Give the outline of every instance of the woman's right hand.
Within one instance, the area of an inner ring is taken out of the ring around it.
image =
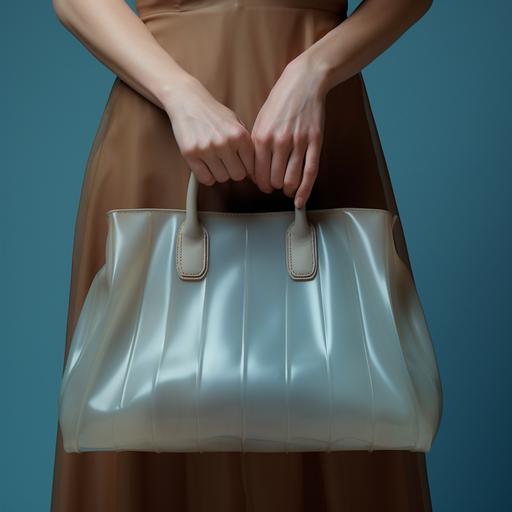
[[[199,182],[209,186],[217,182],[224,182],[230,179],[237,181],[243,180],[246,176],[252,177],[254,170],[254,149],[250,133],[233,111],[215,99],[205,87],[193,76],[178,85],[174,85],[170,94],[162,103],[171,121],[173,133],[184,158]]]

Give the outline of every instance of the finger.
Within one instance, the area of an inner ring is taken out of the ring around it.
[[[208,167],[211,173],[218,182],[224,182],[230,180],[229,174],[224,164],[217,154],[213,154],[203,155],[202,159]]]
[[[255,144],[255,161],[254,174],[255,182],[262,191],[269,193],[273,191],[270,181],[271,151],[270,148],[270,143],[267,138],[266,140],[256,139]]]
[[[246,177],[246,169],[237,152],[232,150],[229,146],[219,150],[219,156],[223,163],[229,174],[230,178],[236,181],[240,181]]]
[[[302,177],[302,173],[307,145],[307,140],[302,138],[296,141],[288,162],[285,172],[283,186],[283,192],[289,197],[293,197],[299,186]]]
[[[308,199],[314,184],[318,171],[320,152],[320,143],[316,140],[310,142],[306,151],[304,167],[301,183],[295,195],[294,203],[297,208],[302,208]]]
[[[245,168],[246,175],[250,176],[254,174],[254,147],[250,132],[245,123],[237,115],[237,120],[243,127],[245,131],[242,137],[238,138],[236,147],[235,148],[238,153],[239,158],[241,159]]]
[[[272,187],[278,189],[283,188],[284,177],[289,157],[293,148],[291,138],[279,138],[275,140],[272,150],[272,153],[270,175],[270,182]]]
[[[254,173],[252,174],[248,174],[249,179],[256,185],[257,185],[255,178]]]
[[[247,174],[252,177],[254,174],[255,159],[254,148],[250,135],[241,142],[237,150],[239,157],[242,161],[246,170]]]
[[[199,182],[207,186],[213,185],[216,181],[214,177],[207,166],[204,162],[198,159],[193,159],[189,158],[191,159],[187,159],[187,163]]]

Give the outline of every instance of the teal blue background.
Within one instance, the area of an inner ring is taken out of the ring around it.
[[[510,369],[512,340],[510,335],[511,241],[510,194],[512,183],[510,127],[512,79],[510,63],[512,6],[508,1],[437,0],[426,15],[363,72],[391,175],[417,283],[432,334],[444,385],[445,405],[440,432],[427,458],[434,511],[512,511],[509,438],[512,431]],[[86,160],[114,75],[61,26],[48,1],[34,2],[8,2],[2,6],[2,90],[1,241],[1,334],[0,381],[3,402],[0,429],[2,444],[0,484],[0,510],[27,512],[49,510],[55,445],[58,391],[62,369],[74,223]]]

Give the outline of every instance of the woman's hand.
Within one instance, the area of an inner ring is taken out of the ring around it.
[[[430,8],[433,0],[362,0],[350,16],[310,46],[289,64],[275,85],[259,113],[252,131],[252,137],[255,144],[255,181],[261,190],[271,192],[273,188],[282,188],[287,195],[295,194],[295,205],[301,208],[308,198],[318,171],[318,164],[323,132],[324,98],[328,90],[358,73],[394,42]]]
[[[255,164],[253,180],[262,191],[270,193],[274,188],[281,189],[289,198],[294,196],[294,203],[299,209],[305,204],[311,192],[318,172],[319,160],[323,137],[325,89],[321,75],[317,73],[302,60],[296,59],[288,64],[275,84],[257,116],[251,134],[255,149]]]
[[[199,81],[184,70],[160,45],[141,18],[139,18],[124,0],[52,0],[53,7],[59,19],[89,50],[127,84],[157,106],[164,109],[169,115],[179,147],[199,181],[207,185],[229,179],[240,180],[253,170],[254,151],[250,134],[232,111],[217,101]]]
[[[183,84],[173,87],[172,97],[164,101],[164,107],[170,118],[174,135],[182,154],[190,168],[200,182],[206,185],[212,185],[217,182],[224,182],[230,179],[238,181],[253,173],[254,161],[254,149],[249,132],[233,111],[216,100],[198,80],[191,77],[185,80]]]

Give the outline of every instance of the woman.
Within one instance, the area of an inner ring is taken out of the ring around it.
[[[380,54],[428,10],[431,0],[364,0],[348,18],[346,0],[137,0],[135,14],[123,0],[52,0],[57,17],[116,75],[87,163],[76,222],[65,356],[65,363],[72,333],[91,280],[104,262],[107,210],[117,208],[184,208],[189,172],[193,172],[200,183],[198,201],[199,209],[234,211],[261,211],[284,210],[307,203],[309,209],[351,206],[398,210],[360,71]],[[74,454],[64,452],[58,430],[52,503],[52,512],[107,511],[288,511],[431,511],[424,454],[405,451],[277,453],[194,453],[94,452]],[[396,222],[397,251],[411,268],[401,224]]]

